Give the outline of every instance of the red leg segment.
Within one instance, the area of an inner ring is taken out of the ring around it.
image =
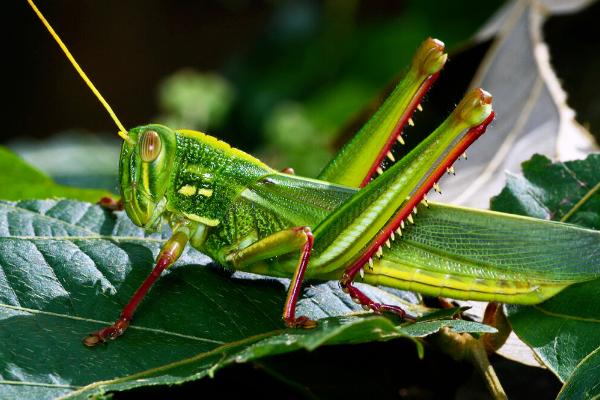
[[[406,313],[401,307],[397,306],[378,303],[372,300],[359,289],[353,285],[353,278],[348,277],[345,273],[343,277],[340,281],[340,285],[345,293],[348,293],[355,302],[362,305],[365,310],[371,310],[379,314],[386,312],[390,312],[396,314],[402,318],[408,320],[415,320],[406,314]]]
[[[297,267],[291,281],[284,307],[283,314],[283,318],[287,327],[293,327],[312,328],[316,326],[316,322],[310,319],[305,316],[295,317],[295,311],[298,298],[300,294],[301,286],[306,269],[308,265],[314,241],[314,238],[310,228],[306,227],[295,228],[303,231],[306,237],[306,242],[303,247]]]
[[[425,95],[433,84],[439,77],[440,73],[438,72],[428,77],[421,85],[415,94],[404,113],[403,113],[395,127],[391,133],[386,143],[382,148],[379,154],[367,173],[359,187],[363,187],[367,185],[375,175],[382,162],[396,141],[402,134],[402,130],[417,108]]]
[[[188,236],[182,232],[176,232],[165,245],[160,253],[155,266],[150,274],[136,291],[121,313],[119,319],[112,325],[102,329],[87,336],[83,341],[86,346],[91,347],[95,346],[108,340],[113,340],[122,335],[129,325],[135,311],[152,286],[164,270],[173,264],[179,257],[183,251],[188,240]]]
[[[124,207],[123,199],[116,200],[110,197],[103,197],[96,203],[105,209],[113,211],[121,211],[125,208]]]
[[[406,217],[407,219],[416,207],[423,199],[425,195],[434,185],[448,169],[466,150],[472,143],[484,133],[487,127],[494,117],[493,111],[486,120],[479,125],[469,130],[458,142],[454,148],[450,150],[428,177],[415,191],[411,197],[405,204],[367,247],[360,257],[353,262],[345,271],[340,281],[340,285],[344,291],[348,293],[356,302],[376,312],[389,311],[397,314],[406,319],[406,312],[399,307],[388,305],[384,305],[374,302],[365,295],[358,289],[352,285],[352,283],[356,275],[369,261],[380,247],[388,240],[393,232],[400,227]]]

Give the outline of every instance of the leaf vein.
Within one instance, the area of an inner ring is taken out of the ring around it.
[[[77,389],[83,388],[82,386],[78,386],[63,384],[55,384],[39,382],[23,381],[0,380],[0,385],[9,385],[28,386],[45,387],[54,388]]]
[[[22,240],[31,241],[70,241],[103,240],[116,241],[114,242],[125,241],[133,241],[148,242],[163,243],[167,240],[160,238],[128,236],[119,236],[101,235],[79,236],[17,236],[11,235],[9,236],[1,236],[2,239]]]
[[[219,302],[215,300],[198,287],[187,280],[183,280],[183,282],[195,289],[197,291],[210,302],[225,315],[229,315],[228,310],[224,309],[219,303]],[[244,335],[245,333],[238,323],[237,324],[236,318],[230,318],[230,320],[239,332],[240,334]]]
[[[7,202],[1,202],[0,206],[10,209],[13,209],[18,212],[25,212],[34,215],[39,218],[47,219],[54,222],[59,224],[68,226],[88,232],[93,235],[97,233],[85,228],[80,226],[74,225],[68,222],[55,217],[50,216],[44,213],[44,214],[27,209],[23,207],[19,207],[16,202],[14,205]],[[46,213],[50,211],[57,206],[60,202],[56,202],[50,209],[46,210]]]
[[[54,312],[45,311],[0,303],[0,308],[4,308],[34,314],[44,315],[53,317],[62,318],[85,322],[101,324],[102,325],[110,325],[111,322],[72,315],[63,314]],[[183,334],[166,330],[141,326],[132,324],[127,328],[131,330],[137,330],[162,334],[189,339],[193,340],[221,345],[225,343],[225,342],[213,339],[190,335]]]
[[[13,293],[15,301],[17,302],[17,306],[20,306],[20,300],[17,293],[12,286],[9,281],[9,276],[7,275],[3,265],[0,262],[0,273],[5,277],[6,283],[6,287]]]
[[[534,305],[533,308],[537,310],[546,315],[554,317],[559,318],[578,321],[596,323],[600,323],[600,319],[593,318],[581,317],[565,314],[560,313],[556,313],[545,309],[538,305]]]
[[[32,243],[34,247],[44,261],[48,270],[52,273],[54,280],[67,295],[69,306],[74,314],[75,310],[75,306],[71,297],[71,292],[67,288],[64,283],[59,277],[55,268],[48,260],[45,254],[38,247],[35,243]]]
[[[164,371],[201,360],[225,351],[228,349],[248,344],[249,345],[262,339],[264,339],[282,332],[282,330],[276,330],[247,337],[243,339],[236,341],[224,343],[220,346],[208,351],[197,354],[194,356],[136,373],[111,380],[99,381],[83,387],[58,399],[66,399],[72,396],[80,394],[92,389],[101,387],[106,385],[129,381]]]

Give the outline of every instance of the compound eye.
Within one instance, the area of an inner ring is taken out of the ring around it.
[[[161,142],[160,137],[157,132],[152,130],[148,130],[143,133],[140,142],[140,153],[142,161],[147,162],[151,162],[155,160],[159,155],[161,150]]]

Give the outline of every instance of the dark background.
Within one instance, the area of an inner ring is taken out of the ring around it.
[[[194,1],[169,1],[146,0],[142,1],[39,1],[39,7],[61,36],[84,69],[127,126],[148,122],[156,113],[155,86],[160,79],[185,66],[193,66],[201,71],[218,69],[237,52],[243,52],[258,39],[274,8],[263,2],[246,2]],[[19,21],[10,32],[9,40],[15,47],[7,59],[9,68],[14,69],[8,82],[12,96],[10,130],[16,133],[39,137],[75,127],[98,131],[114,131],[115,127],[102,108],[76,74],[26,3],[26,1],[6,3],[4,15],[9,15]]]
[[[357,93],[365,105],[382,88],[401,72],[415,47],[427,36],[443,38],[454,57],[469,46],[469,38],[503,2],[499,0],[475,3],[471,1],[431,2],[382,0],[278,1],[223,0],[199,1],[134,0],[130,1],[62,1],[40,1],[39,6],[127,127],[150,122],[157,113],[156,89],[158,82],[181,68],[190,67],[202,72],[217,71],[232,82],[237,92],[236,104],[227,125],[213,133],[250,150],[261,140],[262,121],[279,99],[293,99],[306,104],[338,82],[358,82],[369,90]],[[3,3],[4,29],[3,64],[6,70],[3,88],[5,124],[0,134],[0,143],[16,137],[44,137],[73,128],[99,132],[115,132],[115,127],[78,77],[24,1]],[[600,123],[600,100],[597,73],[600,68],[600,35],[595,27],[600,7],[596,5],[578,15],[552,18],[546,25],[545,35],[550,45],[553,63],[569,95],[569,103],[577,110],[579,120],[597,134]],[[334,122],[339,124],[361,108],[351,103]],[[445,75],[444,80],[469,79],[458,71],[456,76]]]
[[[155,88],[161,79],[184,67],[192,67],[200,71],[219,71],[234,83],[241,105],[234,113],[224,135],[231,139],[232,131],[254,133],[260,129],[260,115],[267,115],[277,96],[305,101],[334,83],[347,79],[359,80],[375,94],[400,72],[418,44],[428,35],[442,37],[456,51],[499,5],[500,1],[487,2],[486,6],[470,7],[437,2],[435,14],[427,15],[431,5],[391,0],[351,1],[158,1],[64,1],[39,1],[38,5],[127,127],[149,122],[157,113]],[[2,141],[21,136],[42,137],[72,128],[86,129],[95,132],[115,132],[115,127],[72,69],[26,3],[22,1],[5,3],[3,15],[10,16],[10,27],[6,35],[9,51],[4,53],[4,64],[8,69],[5,81],[7,128],[2,130]],[[393,40],[395,35],[402,37],[396,48],[381,42]],[[378,26],[395,24],[400,28],[392,33],[387,26],[377,31]],[[274,83],[274,70],[281,82]],[[364,98],[365,105],[371,98]]]

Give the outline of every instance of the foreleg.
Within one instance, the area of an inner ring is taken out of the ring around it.
[[[114,198],[110,197],[103,197],[96,203],[99,205],[103,208],[110,211],[122,211],[124,208],[124,203],[122,198],[118,199],[120,200],[115,200]]]
[[[156,264],[149,276],[144,281],[121,312],[120,316],[115,323],[91,334],[86,337],[83,342],[87,346],[92,347],[109,340],[113,340],[122,335],[128,327],[131,320],[137,308],[152,286],[164,270],[172,265],[181,255],[189,239],[189,235],[185,230],[175,232],[163,247],[157,259]]]

